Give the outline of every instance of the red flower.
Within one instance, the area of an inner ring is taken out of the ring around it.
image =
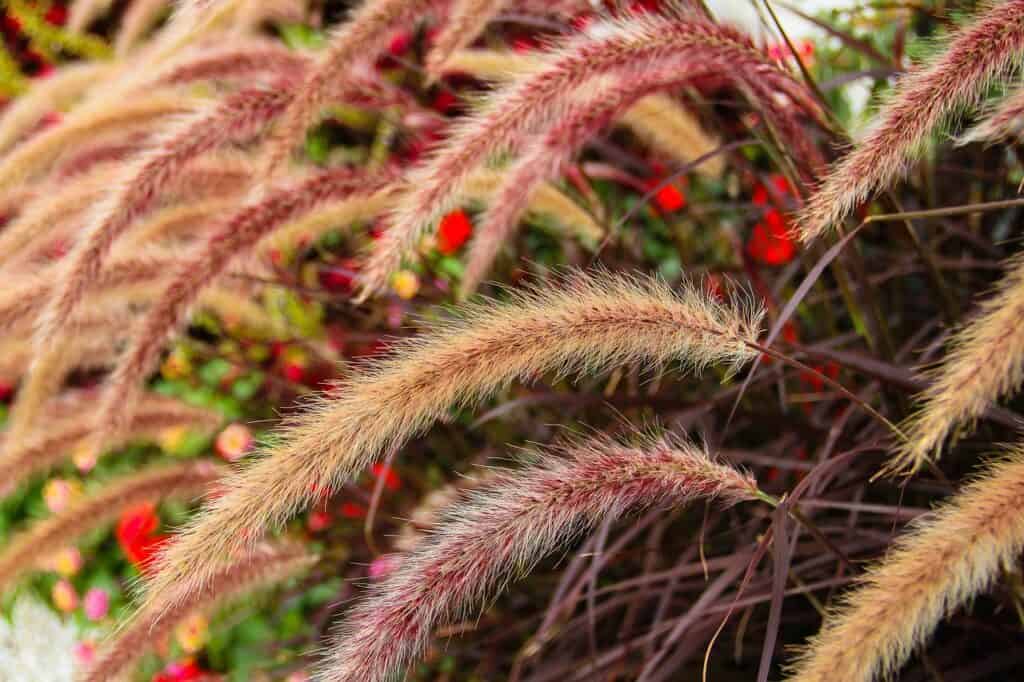
[[[120,546],[128,559],[140,570],[145,570],[153,557],[157,554],[163,544],[169,539],[167,535],[155,534],[160,522],[155,512],[155,505],[151,503],[144,503],[123,512],[116,527],[115,535]]]
[[[778,210],[773,208],[765,212],[764,221],[755,225],[750,239],[747,244],[748,255],[755,261],[766,265],[777,266],[789,263],[796,255],[796,245],[790,234],[786,220]]]
[[[342,517],[350,519],[360,519],[365,517],[366,513],[366,508],[357,503],[351,502],[343,502],[339,508],[339,512]]]
[[[687,203],[684,193],[672,182],[659,187],[663,181],[662,179],[646,181],[646,186],[649,191],[658,188],[653,197],[655,203],[662,212],[667,213],[674,213],[686,207]]]
[[[53,25],[62,26],[67,22],[67,8],[59,4],[53,4],[44,16],[45,20]]]
[[[386,488],[391,491],[396,491],[400,489],[401,485],[400,477],[395,473],[393,469],[387,465],[382,463],[374,463],[371,468],[371,472],[374,477],[380,479],[383,475]]]
[[[770,194],[764,185],[759,184],[755,187],[752,198],[753,203],[759,206],[765,206],[770,203],[777,204],[773,197],[792,195],[792,191],[787,179],[782,174],[772,174],[769,179],[775,190],[775,195]]]
[[[317,510],[310,513],[307,519],[307,527],[311,533],[316,533],[320,532],[331,526],[332,517],[327,511]]]
[[[519,53],[527,53],[537,49],[540,47],[540,42],[532,36],[527,35],[517,37],[512,40],[512,46],[513,50]]]
[[[318,272],[318,277],[321,287],[330,292],[343,293],[352,293],[354,290],[355,282],[358,272],[358,265],[353,261],[346,260],[339,264],[324,267]]]
[[[447,113],[456,108],[459,103],[455,94],[450,89],[444,89],[437,93],[430,106],[435,110],[441,113]]]
[[[823,390],[825,384],[822,378],[812,372],[806,371],[801,373],[801,377],[806,384],[815,391],[819,392]],[[835,361],[830,361],[824,365],[814,366],[815,370],[833,380],[837,379],[839,372],[839,366]]]
[[[449,255],[455,252],[469,239],[473,232],[473,225],[470,219],[464,211],[459,209],[449,213],[442,218],[437,233],[437,248],[442,254]]]

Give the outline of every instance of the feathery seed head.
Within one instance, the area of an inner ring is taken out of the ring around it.
[[[384,453],[397,448],[455,407],[470,407],[516,379],[531,379],[547,371],[560,375],[601,372],[630,362],[658,367],[674,360],[696,369],[715,363],[738,367],[757,353],[750,346],[758,337],[762,311],[744,305],[721,305],[690,285],[677,292],[660,282],[649,278],[576,273],[544,289],[513,294],[510,302],[499,304],[488,302],[465,305],[464,315],[420,337],[396,344],[390,355],[362,367],[337,387],[338,398],[322,401],[289,427],[282,445],[270,451],[232,478],[225,496],[217,500],[168,547],[147,599],[158,605],[171,585],[180,583],[185,592],[202,588],[224,557],[237,557],[269,527],[281,524],[308,500],[312,489],[342,485]]]
[[[703,450],[678,439],[648,437],[632,445],[606,437],[571,443],[541,456],[521,471],[500,474],[488,487],[474,491],[467,500],[451,506],[442,524],[409,555],[401,559],[396,570],[371,590],[369,598],[357,607],[337,635],[317,678],[325,682],[383,682],[396,678],[424,648],[435,625],[446,619],[467,618],[510,579],[526,574],[543,557],[598,524],[650,506],[681,506],[694,499],[718,499],[727,505],[755,499],[756,481],[728,466],[714,463]]]

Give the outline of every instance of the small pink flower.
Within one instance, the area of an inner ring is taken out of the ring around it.
[[[62,612],[68,613],[73,611],[77,608],[79,600],[78,595],[73,585],[67,579],[61,579],[56,582],[53,587],[51,593],[51,597],[54,604],[57,609]]]
[[[109,611],[110,605],[110,598],[108,593],[103,589],[93,587],[85,595],[83,601],[83,607],[86,617],[92,621],[99,621],[105,618]]]
[[[84,474],[89,472],[95,467],[98,458],[94,448],[84,445],[73,450],[72,460],[79,472]]]
[[[70,578],[77,574],[81,569],[84,563],[81,553],[76,547],[68,547],[56,553],[48,563],[48,567],[55,571],[64,578]]]
[[[219,455],[228,462],[234,462],[240,459],[250,452],[254,443],[254,438],[250,429],[242,423],[232,423],[223,430],[217,437],[215,447]]]
[[[373,580],[382,580],[392,573],[398,567],[400,560],[398,554],[384,554],[374,559],[371,563],[368,570],[369,577]]]
[[[47,508],[53,513],[58,513],[66,509],[80,491],[80,485],[74,482],[61,479],[52,479],[44,486],[43,493],[43,498]]]
[[[94,643],[88,640],[75,643],[73,651],[75,662],[81,667],[86,667],[90,666],[95,662],[96,654],[96,647]]]

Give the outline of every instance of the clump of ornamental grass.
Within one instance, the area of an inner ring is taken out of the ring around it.
[[[172,584],[187,593],[202,588],[226,557],[240,556],[268,527],[279,525],[310,499],[313,490],[338,487],[386,453],[396,449],[455,407],[471,407],[513,381],[551,372],[562,375],[601,372],[630,362],[659,367],[673,360],[695,369],[715,364],[736,368],[753,358],[762,311],[746,303],[725,304],[712,300],[692,285],[677,292],[652,278],[573,273],[552,286],[514,295],[508,304],[480,303],[464,307],[462,316],[409,341],[396,344],[385,358],[356,369],[330,391],[334,397],[313,405],[283,433],[282,445],[272,449],[228,481],[228,494],[212,502],[203,514],[181,532],[160,559],[160,569],[145,593],[148,606],[165,605]]]
[[[1018,512],[1024,504],[1024,449],[1015,445],[1002,461],[988,466],[982,474],[932,514],[918,521],[881,560],[859,579],[860,585],[842,598],[842,602],[829,613],[822,630],[810,642],[791,669],[789,679],[801,682],[840,680],[847,682],[869,682],[895,674],[945,617],[987,589],[1006,567],[1014,565],[1024,547],[1024,517]]]
[[[178,623],[196,611],[212,611],[221,606],[299,574],[317,562],[317,557],[301,544],[295,543],[261,544],[248,556],[223,568],[213,577],[205,590],[188,595],[175,602],[171,610],[161,615],[148,610],[137,612],[115,632],[80,678],[81,682],[101,682],[119,678],[130,672],[142,657],[172,632]]]
[[[73,545],[81,536],[114,520],[125,510],[143,503],[175,498],[196,499],[209,492],[224,473],[223,468],[208,460],[169,465],[159,465],[106,481],[97,491],[72,501],[66,509],[33,524],[16,534],[0,551],[0,589],[6,589],[22,574],[38,567],[60,549]]]
[[[523,471],[502,473],[466,501],[455,502],[438,528],[411,553],[398,559],[398,568],[349,614],[322,664],[319,679],[334,682],[381,682],[397,678],[425,647],[435,627],[450,619],[468,618],[509,580],[527,574],[540,559],[600,524],[652,506],[679,507],[697,499],[717,500],[726,506],[763,497],[752,478],[728,466],[715,463],[703,449],[670,437],[649,437],[630,444],[605,437],[567,444],[552,452],[540,453]]]
[[[875,192],[888,186],[904,174],[914,153],[919,150],[929,134],[953,112],[976,104],[985,93],[990,84],[1002,78],[1019,63],[1024,52],[1024,0],[1008,0],[1003,2],[985,4],[977,16],[954,35],[947,47],[928,62],[912,70],[899,81],[892,96],[877,115],[869,131],[844,158],[835,165],[800,213],[799,230],[802,240],[811,240],[837,226],[862,202]]]

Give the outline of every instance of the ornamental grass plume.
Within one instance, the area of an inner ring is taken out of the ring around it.
[[[44,243],[59,235],[73,240],[78,239],[79,224],[89,219],[88,209],[106,200],[108,187],[119,178],[121,162],[112,161],[101,164],[71,183],[62,183],[56,180],[41,188],[14,219],[0,233],[0,263],[7,265],[25,260],[32,250],[31,244]],[[176,176],[168,179],[161,188],[165,200],[189,201],[209,196],[221,196],[232,193],[242,183],[247,182],[252,162],[236,154],[220,154],[189,165]],[[70,227],[73,231],[71,235],[64,234]]]
[[[1024,447],[1012,447],[1004,461],[988,466],[984,473],[929,516],[922,518],[860,581],[860,586],[843,597],[841,605],[828,615],[820,633],[813,638],[789,672],[793,682],[833,681],[866,682],[895,674],[917,648],[923,644],[942,620],[988,588],[1006,567],[1016,564],[1024,547],[1024,516],[1019,512],[1024,505]]]
[[[70,457],[73,449],[80,452],[90,433],[90,416],[96,413],[93,405],[68,419],[51,420],[46,429],[23,441],[11,443],[5,433],[5,454],[0,460],[0,494],[6,495],[32,475],[43,472]],[[137,407],[118,444],[122,444],[138,439],[150,439],[171,428],[184,427],[211,431],[221,424],[223,418],[209,410],[193,407],[172,399],[148,394]]]
[[[0,591],[6,590],[21,575],[36,568],[60,549],[72,545],[83,535],[117,518],[122,511],[142,503],[170,498],[195,499],[208,492],[224,473],[225,469],[210,461],[196,461],[169,465],[157,465],[107,481],[94,493],[74,501],[65,510],[34,523],[14,536],[0,551]]]
[[[293,248],[301,243],[314,243],[325,234],[339,226],[370,219],[384,214],[393,203],[401,188],[397,183],[369,195],[343,199],[326,204],[302,218],[275,230],[273,234],[259,245],[259,249],[265,257],[276,249]],[[596,243],[605,235],[603,229],[595,219],[568,196],[549,183],[543,183],[538,186],[525,209],[528,214],[545,216],[554,220],[561,226],[589,242]],[[488,201],[502,182],[502,173],[484,168],[470,179],[466,193],[471,200]]]
[[[539,456],[539,460],[520,471],[500,474],[493,484],[449,508],[444,522],[410,554],[400,558],[398,568],[382,583],[371,588],[370,596],[354,609],[338,633],[317,678],[325,682],[383,682],[397,678],[424,649],[435,627],[447,620],[472,619],[474,611],[490,600],[509,580],[527,574],[540,559],[603,522],[614,521],[625,514],[653,506],[679,507],[696,499],[717,499],[727,506],[762,497],[752,477],[712,461],[705,450],[671,437],[647,438],[635,445],[604,437],[570,444]]]
[[[527,214],[542,215],[552,218],[568,232],[586,241],[597,243],[605,236],[605,228],[596,218],[565,193],[550,183],[541,183],[536,188],[526,207]],[[504,179],[504,172],[490,169],[480,169],[469,178],[465,191],[468,198],[472,200],[487,201],[497,192]]]
[[[364,0],[352,17],[335,32],[318,63],[309,73],[297,91],[297,95],[272,131],[266,144],[265,157],[259,176],[269,182],[276,176],[296,145],[304,138],[307,128],[319,114],[320,109],[327,103],[336,84],[358,64],[379,53],[394,30],[415,20],[427,10],[435,0]]]
[[[507,150],[516,151],[529,134],[552,125],[575,100],[577,89],[602,77],[626,79],[653,69],[668,73],[678,69],[674,83],[680,82],[687,69],[714,62],[728,66],[729,77],[772,89],[773,96],[785,95],[810,111],[817,108],[805,87],[779,68],[754,47],[747,36],[686,13],[669,16],[642,15],[606,22],[551,52],[543,69],[512,83],[488,99],[476,114],[456,126],[441,149],[427,162],[409,172],[407,191],[391,215],[391,224],[370,255],[362,276],[363,298],[383,289],[392,274],[425,231],[442,215],[453,208],[471,172],[493,154]]]
[[[212,47],[205,45],[185,51],[158,70],[147,83],[151,85],[178,85],[209,80],[233,82],[246,81],[254,77],[259,77],[289,81],[302,77],[310,62],[309,54],[295,51],[276,43],[262,39],[247,38],[243,40],[233,40],[225,45]]]
[[[162,293],[133,331],[132,337],[115,370],[105,383],[95,424],[94,448],[102,447],[108,439],[116,439],[129,420],[144,377],[157,360],[166,338],[175,331],[199,296],[235,259],[253,249],[259,241],[281,226],[304,218],[327,203],[349,198],[357,199],[373,195],[394,182],[394,173],[387,170],[376,173],[348,168],[339,168],[321,172],[306,180],[275,189],[243,206],[214,229],[202,245],[178,263]]]
[[[418,338],[396,343],[386,357],[358,368],[330,392],[337,397],[321,402],[292,423],[280,445],[230,479],[227,495],[212,502],[204,513],[179,534],[160,561],[160,569],[147,591],[146,602],[166,609],[168,591],[179,584],[185,594],[202,588],[225,558],[238,556],[270,526],[278,526],[310,499],[313,490],[333,488],[349,480],[384,453],[395,449],[455,408],[472,406],[514,381],[552,372],[562,375],[599,372],[631,362],[660,366],[675,360],[697,370],[713,363],[736,367],[752,359],[762,313],[748,304],[727,305],[710,299],[691,285],[676,292],[654,279],[577,272],[543,289],[514,294],[509,303],[484,302],[465,306],[465,316],[438,327]]]
[[[1007,0],[1003,2],[985,4],[976,18],[957,32],[945,50],[901,78],[891,98],[878,114],[870,131],[832,170],[807,202],[798,219],[799,233],[804,242],[820,236],[843,221],[855,208],[877,190],[887,186],[904,174],[915,151],[919,149],[931,132],[956,110],[974,105],[986,92],[990,84],[1004,76],[1019,63],[1024,45],[1024,0]]]
[[[932,382],[919,396],[921,407],[908,421],[904,429],[908,437],[886,469],[887,474],[915,472],[932,456],[939,453],[948,436],[963,424],[970,424],[997,400],[1013,393],[1024,379],[1024,256],[1018,256],[1007,262],[1007,270],[994,295],[981,304],[979,314],[963,326],[951,339],[946,357],[938,367],[931,371]]]
[[[256,590],[267,587],[303,572],[316,563],[318,558],[298,543],[262,544],[250,555],[225,567],[214,576],[205,590],[193,593],[175,602],[174,606],[165,614],[155,614],[151,611],[142,610],[134,614],[131,620],[114,632],[96,659],[79,678],[81,682],[104,682],[127,675],[141,658],[159,642],[169,635],[180,621],[197,611],[212,611],[220,605],[236,600]]]
[[[581,102],[544,136],[525,150],[506,172],[499,188],[486,210],[484,217],[471,242],[464,273],[460,285],[460,296],[464,298],[474,293],[490,269],[502,246],[507,243],[536,187],[542,182],[560,176],[563,167],[587,140],[607,124],[619,109],[629,104],[635,97],[621,89],[610,92],[596,91],[593,98]]]

